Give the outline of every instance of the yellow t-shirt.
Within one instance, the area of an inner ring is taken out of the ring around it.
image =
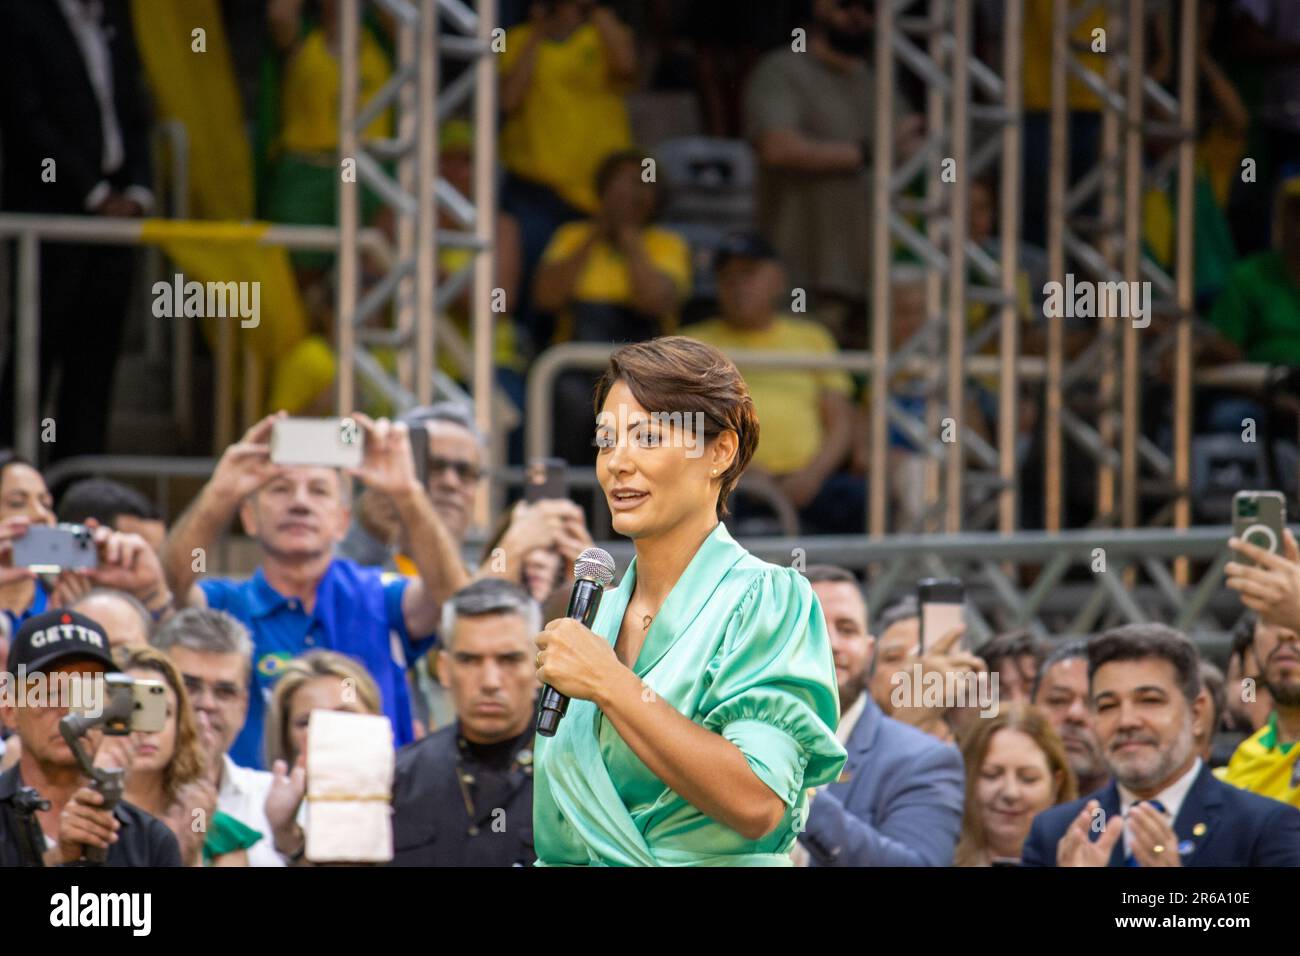
[[[795,369],[747,369],[741,364],[740,370],[750,390],[760,428],[760,441],[753,458],[756,465],[779,476],[797,471],[810,463],[822,445],[824,431],[821,418],[820,391],[829,390],[848,397],[852,394],[852,380],[844,371],[803,371]],[[725,351],[740,349],[794,353],[835,354],[838,349],[830,332],[818,322],[780,314],[768,328],[760,330],[739,329],[717,318],[689,327],[683,333]]]
[[[621,86],[611,79],[604,46],[595,27],[587,23],[560,42],[541,40],[531,81],[519,108],[504,122],[499,147],[503,166],[517,176],[549,187],[573,206],[592,213],[598,206],[594,180],[599,165],[609,154],[631,147],[630,124]],[[512,71],[534,28],[529,23],[508,30],[499,64],[502,77]]]
[[[309,33],[286,65],[282,81],[282,120],[281,145],[286,151],[300,153],[334,152],[338,147],[339,92],[341,83],[338,60],[327,46],[323,30],[318,28]],[[390,78],[391,70],[387,56],[367,30],[361,30],[360,73],[361,91],[359,109],[363,108]],[[362,138],[366,140],[392,136],[392,110],[386,110],[365,129]]]
[[[1052,52],[1053,0],[1026,0],[1023,15],[1023,108],[1027,111],[1045,111],[1050,110]],[[1107,55],[1116,55],[1107,36],[1106,54],[1093,53],[1093,30],[1107,26],[1104,10],[1097,9],[1076,28],[1071,37],[1072,56],[1087,69],[1104,79],[1104,64]],[[1075,77],[1070,74],[1067,79],[1067,103],[1071,110],[1099,111],[1101,107],[1101,100]],[[1071,9],[1081,6],[1080,0],[1071,0]]]
[[[631,299],[631,277],[624,257],[614,246],[603,240],[594,245],[574,287],[575,301],[627,306]],[[642,246],[655,267],[669,275],[678,289],[678,301],[683,301],[689,296],[692,280],[690,247],[677,233],[654,226],[647,226],[641,233]],[[542,256],[542,262],[551,262],[567,258],[586,242],[596,225],[592,220],[564,224],[554,233]],[[675,329],[677,317],[675,313],[662,317],[663,333]],[[562,341],[571,335],[570,324],[566,319],[555,337]]]
[[[1237,747],[1220,779],[1225,782],[1259,795],[1275,799],[1300,808],[1300,744],[1279,744],[1275,714],[1265,726]]]

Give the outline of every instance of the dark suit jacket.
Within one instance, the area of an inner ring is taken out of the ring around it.
[[[806,827],[798,838],[811,855],[811,865],[848,866],[950,866],[961,826],[964,786],[962,759],[956,748],[908,725],[886,716],[868,694],[864,709],[847,743],[848,759],[840,781],[829,785],[814,798]]]
[[[1184,866],[1215,867],[1300,866],[1300,811],[1282,802],[1254,794],[1217,780],[1208,766],[1202,765],[1173,824]],[[1079,800],[1049,808],[1035,817],[1021,857],[1024,866],[1055,866],[1057,844],[1089,799],[1097,799],[1108,820],[1120,810],[1120,796],[1114,781],[1108,787]],[[1115,844],[1108,866],[1124,866],[1123,838]],[[1093,833],[1093,841],[1101,834]]]
[[[57,0],[0,0],[0,144],[3,168],[0,172],[0,208],[11,211],[84,214],[86,197],[105,176],[101,173],[103,134],[98,104],[80,48]],[[123,144],[123,165],[107,180],[116,192],[133,185],[150,188],[149,136],[139,101],[139,69],[129,14],[125,0],[104,0],[104,23],[112,32],[109,41],[112,66],[114,105]],[[41,181],[45,159],[55,160],[56,182]]]
[[[469,834],[470,821],[458,777],[458,726],[454,723],[398,750],[393,791],[394,866],[530,866],[535,859],[532,823],[533,784],[530,761],[524,768],[495,772],[505,788],[503,800],[478,799],[475,806],[474,835]],[[479,778],[493,772],[466,758],[463,769]],[[512,757],[532,745],[531,733],[520,741]]]

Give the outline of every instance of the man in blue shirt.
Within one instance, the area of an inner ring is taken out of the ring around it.
[[[277,465],[270,460],[269,436],[282,411],[259,422],[224,453],[208,483],[170,533],[164,551],[164,566],[173,592],[182,605],[215,607],[230,612],[248,627],[255,643],[248,718],[229,754],[239,765],[262,767],[262,728],[268,695],[286,661],[311,649],[326,648],[351,656],[364,663],[380,688],[384,711],[392,722],[398,747],[413,739],[409,690],[405,678],[406,665],[434,645],[441,603],[469,581],[454,539],[436,512],[416,477],[406,426],[352,415],[365,432],[363,463],[351,475],[391,499],[408,534],[418,578],[393,577],[335,556],[334,548],[348,530],[352,484],[344,473],[331,467]],[[261,548],[262,562],[250,580],[198,579],[205,566],[204,554],[236,514]]]

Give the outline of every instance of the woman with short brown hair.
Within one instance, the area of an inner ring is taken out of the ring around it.
[[[839,718],[836,687],[826,623],[808,583],[797,571],[760,561],[735,542],[721,522],[728,498],[758,444],[758,425],[747,387],[733,364],[715,348],[690,339],[671,337],[625,346],[614,353],[596,391],[597,474],[617,532],[632,539],[637,553],[618,586],[606,593],[591,629],[569,618],[552,621],[538,638],[538,678],[573,700],[554,737],[539,737],[535,751],[534,832],[539,865],[789,865],[792,846],[806,814],[807,790],[836,779],[846,757],[833,732]]]

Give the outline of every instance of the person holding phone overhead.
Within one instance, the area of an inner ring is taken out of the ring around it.
[[[392,501],[408,534],[418,578],[384,577],[378,569],[366,568],[333,553],[348,527],[352,486],[345,471],[331,467],[274,463],[268,441],[281,412],[261,420],[223,454],[210,480],[173,528],[164,547],[164,567],[179,604],[226,610],[245,624],[253,638],[254,652],[247,722],[230,751],[236,764],[260,768],[266,697],[289,660],[313,649],[335,650],[361,660],[377,683],[398,746],[414,739],[410,693],[405,674],[408,661],[425,653],[435,642],[441,603],[469,580],[457,553],[457,544],[417,480],[406,426],[354,413],[364,444],[361,466],[349,473]],[[247,582],[202,577],[209,549],[237,512],[261,550],[262,562]]]
[[[581,508],[569,499],[564,459],[536,459],[528,465],[524,499],[502,516],[484,548],[478,578],[494,577],[522,585],[546,612],[551,601],[557,602],[552,617],[564,613],[559,601],[568,597],[563,585],[572,576],[576,559],[593,543]]]
[[[761,562],[734,541],[722,523],[729,496],[759,442],[757,421],[747,387],[733,364],[713,347],[680,336],[624,346],[613,353],[596,392],[598,477],[613,516],[614,530],[633,539],[636,555],[618,586],[605,595],[591,629],[570,618],[553,620],[538,636],[538,679],[572,700],[553,738],[538,736],[535,755],[534,833],[539,865],[695,865],[786,866],[806,813],[809,789],[836,779],[847,757],[834,732],[839,719],[835,672],[825,619],[807,580],[798,571]]]
[[[87,519],[84,526],[93,545],[84,568],[60,568],[54,573],[39,575],[35,568],[24,566],[25,555],[30,549],[22,545],[30,528],[40,528],[47,535],[63,535],[64,529],[56,529],[53,500],[41,472],[11,451],[0,451],[0,609],[8,616],[12,631],[17,631],[24,621],[51,608],[69,606],[98,586],[127,592],[144,604],[156,621],[171,611],[172,600],[156,557],[142,537],[101,526],[93,519]],[[70,542],[60,542],[59,552],[68,553]]]

